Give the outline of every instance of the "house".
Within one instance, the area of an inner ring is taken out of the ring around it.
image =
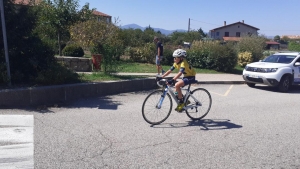
[[[43,0],[11,0],[11,2],[12,2],[16,5],[20,5],[29,6],[37,4]],[[98,21],[105,21],[107,23],[111,23],[111,18],[112,18],[111,16],[101,12],[97,11],[93,11],[93,13],[96,17]]]
[[[43,0],[11,0],[11,2],[12,2],[16,5],[32,5],[37,4]]]
[[[300,39],[300,35],[283,35],[282,34],[281,39],[285,37],[289,38],[290,39]]]
[[[96,17],[98,21],[105,21],[107,23],[111,23],[111,16],[101,12],[97,11],[93,11],[93,13]]]
[[[267,44],[266,49],[270,50],[271,49],[279,50],[280,48],[280,43],[273,41],[267,41],[266,44]]]
[[[219,40],[227,40],[239,41],[239,37],[243,36],[244,35],[249,35],[249,34],[253,35],[258,35],[258,32],[257,32],[259,29],[250,25],[244,23],[244,19],[242,22],[238,22],[231,24],[227,25],[225,20],[224,22],[224,26],[219,27],[211,30],[210,29],[209,34],[212,39]]]

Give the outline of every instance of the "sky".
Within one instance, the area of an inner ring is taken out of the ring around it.
[[[94,8],[98,11],[111,16],[113,21],[117,19],[117,25],[122,26],[130,24],[136,24],[143,27],[162,28],[162,29],[171,30],[181,29],[188,30],[189,22],[190,20],[190,30],[197,30],[200,28],[205,32],[209,32],[209,30],[223,26],[225,20],[227,25],[230,24],[244,21],[244,23],[260,29],[257,33],[267,36],[300,35],[300,0],[79,0],[80,8],[88,2],[90,9]]]

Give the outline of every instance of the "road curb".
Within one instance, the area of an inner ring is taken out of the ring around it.
[[[50,106],[57,105],[69,102],[82,98],[110,95],[122,93],[139,91],[148,90],[154,89],[158,87],[155,80],[148,78],[144,79],[140,79],[117,81],[113,81],[90,83],[71,84],[63,85],[48,86],[31,88],[14,89],[10,89],[0,90],[0,108],[9,108],[28,107],[32,106],[45,105]]]
[[[35,106],[44,105],[50,106],[62,104],[76,100],[81,98],[96,97],[117,94],[121,93],[141,91],[145,90],[149,90],[158,88],[156,81],[152,78],[144,78],[140,79],[117,81],[111,81],[92,83],[86,83],[74,84],[60,85],[40,87],[31,88],[13,89],[8,89],[0,90],[0,108],[14,108]],[[244,84],[244,81],[198,81],[197,85],[198,84]]]
[[[201,81],[199,82],[198,80],[197,84],[245,84],[245,81]]]

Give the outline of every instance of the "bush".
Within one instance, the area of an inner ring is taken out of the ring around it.
[[[164,46],[164,52],[163,57],[161,63],[163,65],[172,65],[174,62],[173,56],[172,56],[175,49],[176,48],[174,48],[171,46]]]
[[[244,67],[249,63],[251,63],[253,59],[252,57],[252,53],[248,52],[242,52],[238,54],[238,65],[242,66],[240,67]]]
[[[276,53],[278,51],[275,51],[267,50],[263,52],[263,56],[264,58],[268,56],[270,56]]]
[[[130,56],[130,60],[134,61],[132,62],[149,63],[154,63],[155,57],[155,47],[153,43],[146,43],[144,46],[140,47],[127,47],[124,52],[124,54]]]
[[[288,50],[292,51],[296,51],[300,52],[300,44],[296,42],[289,42],[288,46]]]
[[[264,37],[252,35],[253,36],[245,36],[241,38],[240,42],[238,42],[237,47],[237,49],[238,53],[243,52],[248,52],[252,53],[252,57],[254,62],[261,60],[263,57],[263,53],[266,46],[265,40],[266,41]]]
[[[73,72],[72,71],[67,69],[63,66],[57,63],[54,62],[50,64],[48,69],[41,70],[35,80],[35,83],[43,85],[55,85],[72,83],[76,83],[80,82],[80,78],[78,74]]]
[[[234,44],[230,43],[226,43],[228,44],[220,45],[222,44],[214,46],[209,56],[209,61],[213,63],[212,64],[209,68],[213,69],[217,71],[229,72],[232,70],[233,70],[237,63],[237,57],[236,52],[234,46]]]
[[[236,53],[234,47],[234,45],[230,43],[222,45],[217,41],[194,41],[190,50],[187,51],[188,55],[187,59],[189,63],[198,68],[212,69],[218,71],[226,71],[224,72],[230,71],[236,66],[237,62],[237,58]]]
[[[69,44],[71,45],[67,45],[62,51],[62,54],[65,56],[79,57],[83,57],[84,56],[84,52],[83,48],[78,45],[74,44]]]
[[[137,47],[127,47],[125,50],[125,55],[130,56],[130,60],[134,62],[142,62],[141,50]]]

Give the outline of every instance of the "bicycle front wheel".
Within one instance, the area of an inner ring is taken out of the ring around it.
[[[189,95],[187,99],[189,100],[190,104],[185,106],[193,106],[193,107],[186,110],[186,112],[187,116],[193,120],[199,120],[203,118],[207,115],[210,110],[212,102],[212,99],[210,94],[206,89],[200,88],[198,88],[192,91],[192,95]]]
[[[142,113],[144,120],[150,124],[156,125],[161,123],[165,121],[169,116],[171,112],[172,108],[172,101],[169,93],[166,93],[165,97],[164,97],[162,102],[160,103],[161,98],[162,100],[163,91],[161,90],[156,90],[148,95],[144,101],[142,108]]]

